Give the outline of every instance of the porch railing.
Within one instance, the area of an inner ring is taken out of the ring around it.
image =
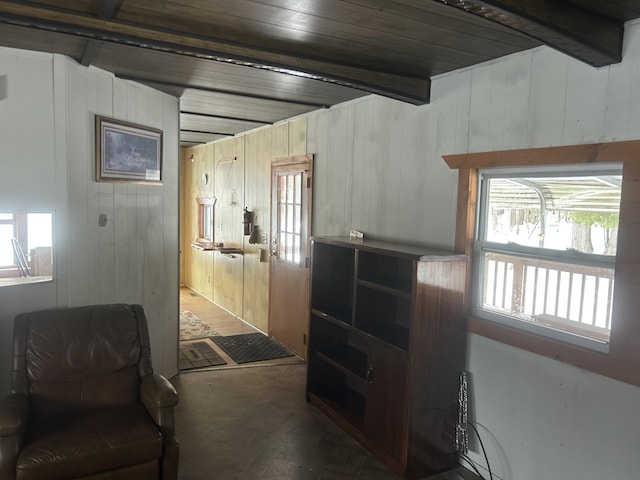
[[[614,279],[614,268],[595,267],[513,256],[492,252],[485,252],[483,308],[566,331],[605,341],[608,341],[610,332]]]

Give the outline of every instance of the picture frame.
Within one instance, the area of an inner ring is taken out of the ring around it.
[[[96,182],[124,182],[150,184],[162,184],[162,130],[147,127],[124,121],[96,115],[95,120],[96,138]]]

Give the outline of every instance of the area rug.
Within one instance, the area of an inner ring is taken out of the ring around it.
[[[229,336],[223,336],[211,337],[211,340],[217,345],[237,363],[240,364],[293,356],[293,353],[266,335],[259,333],[251,333]]]
[[[210,345],[203,341],[200,341],[181,345],[179,353],[179,370],[187,370],[206,367],[224,365],[228,363],[221,357],[218,354]]]
[[[220,335],[211,326],[203,322],[194,314],[188,310],[180,310],[180,341],[202,338],[205,338]]]

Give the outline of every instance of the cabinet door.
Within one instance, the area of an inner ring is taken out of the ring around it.
[[[406,426],[407,418],[407,353],[390,347],[381,342],[371,339],[368,345],[368,386],[366,396],[365,423],[365,434],[396,459],[403,463],[406,456],[407,436]]]

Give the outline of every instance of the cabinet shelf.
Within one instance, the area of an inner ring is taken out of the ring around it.
[[[316,352],[318,357],[336,368],[358,380],[365,381],[366,377],[367,363],[367,358],[366,354],[348,345],[337,345],[339,346],[326,347]]]
[[[352,390],[346,387],[323,392],[313,392],[309,395],[312,402],[318,404],[325,410],[329,410],[360,430],[364,430],[364,423],[365,401],[363,396]]]
[[[320,308],[312,308],[312,313],[318,316],[326,319],[343,326],[351,326],[352,308],[351,306],[344,306],[340,307]]]
[[[397,325],[363,325],[357,328],[357,329],[374,338],[381,341],[387,345],[403,351],[407,351],[409,342],[409,329],[405,327]]]
[[[411,293],[406,291],[400,290],[386,286],[381,284],[366,280],[359,279],[357,283],[358,285],[390,295],[409,300],[411,297]]]

